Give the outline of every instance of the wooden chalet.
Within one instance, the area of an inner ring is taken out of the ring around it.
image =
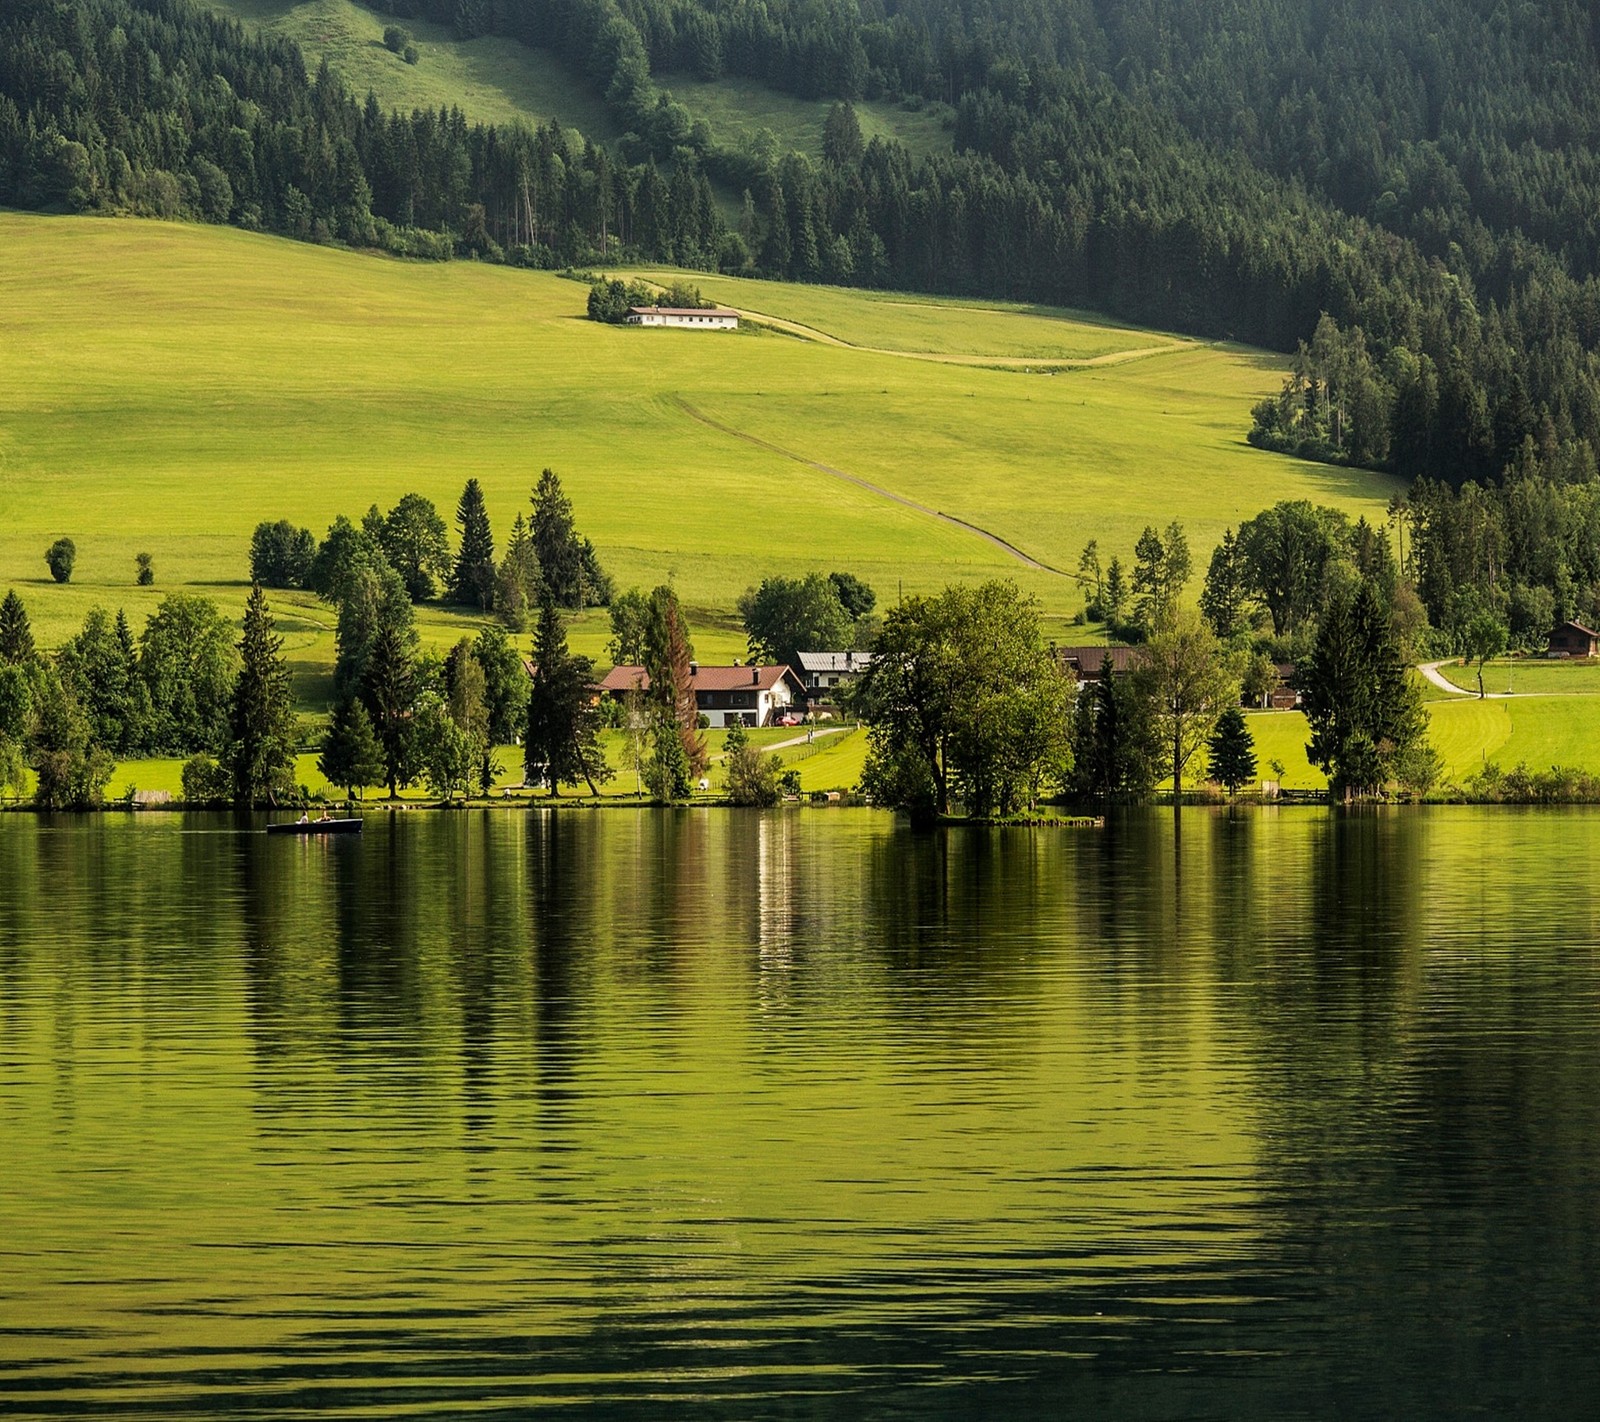
[[[1550,634],[1546,656],[1552,659],[1581,658],[1594,658],[1600,650],[1600,634],[1576,621],[1567,621],[1559,626]]]

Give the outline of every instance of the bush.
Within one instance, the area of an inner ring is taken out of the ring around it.
[[[383,43],[386,49],[396,54],[402,54],[407,47],[412,44],[412,38],[407,30],[398,25],[391,24],[385,27],[383,34]]]
[[[228,802],[233,792],[228,769],[210,755],[202,752],[191,757],[185,764],[182,771],[182,792],[184,801],[193,805],[208,805]]]
[[[36,806],[49,810],[84,810],[100,808],[104,802],[104,789],[114,771],[114,763],[109,753],[98,747],[84,750],[61,750],[44,753],[37,763]]]
[[[75,564],[76,552],[75,543],[69,538],[63,537],[56,540],[47,550],[44,556],[56,583],[65,584],[70,581]]]
[[[136,555],[136,581],[138,586],[149,586],[153,584],[154,580],[152,555],[147,552],[141,552]]]

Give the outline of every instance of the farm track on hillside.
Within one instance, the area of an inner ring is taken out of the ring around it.
[[[717,431],[849,483],[866,491],[927,516],[962,528],[1000,549],[1028,568],[1064,577],[1072,576],[1038,560],[999,536],[966,520],[935,509],[843,470],[792,451],[760,437],[721,422],[699,410],[679,395],[674,401],[690,418]]]
[[[1155,356],[1202,348],[1206,343],[1175,339],[1155,345],[1085,357],[1038,357],[1002,355],[948,354],[860,345],[842,339],[818,328],[744,307],[735,307],[742,319],[821,344],[863,352],[950,365],[1018,371],[1090,369],[1118,365]]]

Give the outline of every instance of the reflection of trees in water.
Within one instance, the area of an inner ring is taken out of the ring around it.
[[[1600,1256],[1591,1229],[1600,1207],[1600,1110],[1593,1088],[1592,968],[1557,954],[1541,969],[1535,955],[1564,946],[1560,921],[1546,917],[1524,926],[1500,912],[1487,938],[1459,928],[1477,907],[1441,890],[1479,811],[1333,811],[1277,832],[1303,844],[1304,874],[1257,862],[1256,884],[1278,905],[1270,939],[1239,955],[1231,1026],[1250,1035],[1266,1215],[1275,1220],[1289,1303],[1310,1318],[1340,1318],[1347,1337],[1339,1359],[1312,1353],[1295,1368],[1321,1410],[1367,1405],[1380,1396],[1389,1415],[1563,1414],[1593,1396],[1599,1376],[1591,1341],[1600,1319]],[[1492,880],[1497,870],[1480,862],[1472,876]],[[1591,1008],[1575,1012],[1576,992],[1587,994]]]

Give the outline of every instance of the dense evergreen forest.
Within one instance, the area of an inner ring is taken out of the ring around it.
[[[1165,0],[765,0],[385,0],[384,8],[552,49],[602,91],[628,132],[614,151],[578,142],[561,130],[470,126],[458,112],[384,114],[324,72],[308,76],[299,52],[175,0],[10,0],[0,21],[0,202],[35,208],[114,209],[203,218],[426,256],[470,255],[544,266],[638,258],[811,280],[1014,297],[1090,307],[1130,319],[1300,352],[1284,396],[1257,409],[1253,440],[1310,457],[1370,465],[1449,484],[1498,481],[1510,465],[1562,483],[1593,478],[1600,432],[1600,0],[1513,6],[1500,0],[1247,0],[1221,7]],[[670,95],[673,74],[749,76],[808,97],[836,98],[820,164],[762,141],[726,149]],[[880,139],[864,145],[849,99],[954,105],[954,151],[919,160]],[[744,200],[733,225],[718,212],[712,184]]]

